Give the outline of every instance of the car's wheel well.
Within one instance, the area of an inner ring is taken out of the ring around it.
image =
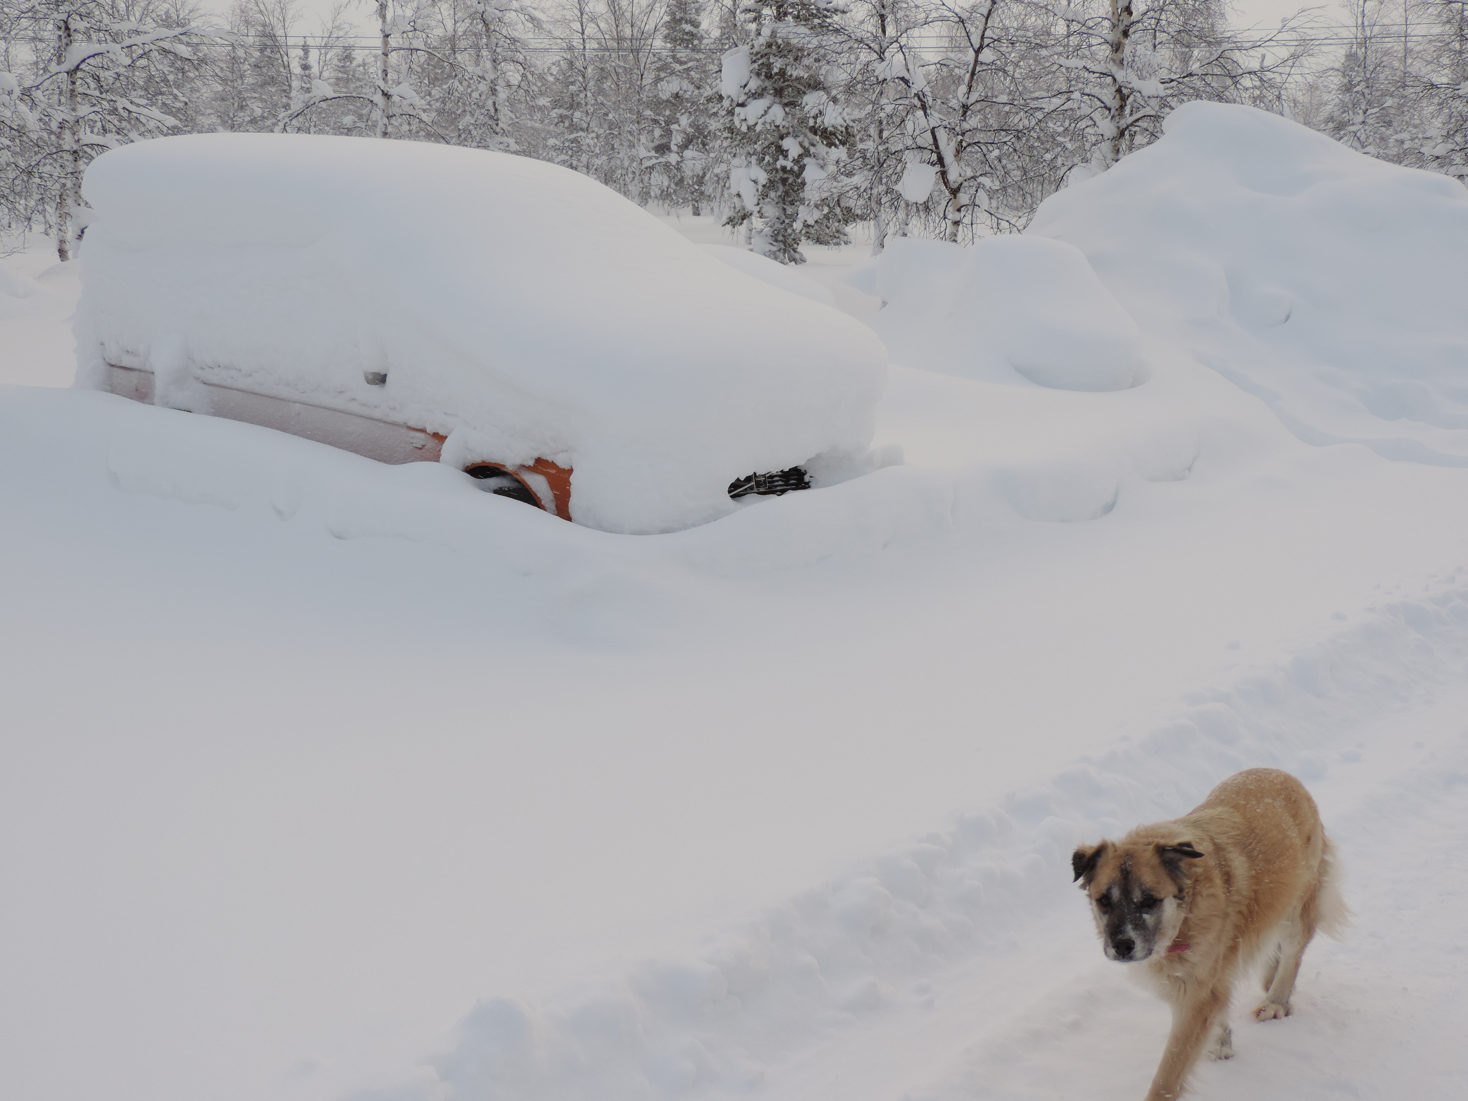
[[[513,499],[544,510],[544,506],[536,494],[519,474],[509,467],[494,463],[483,462],[472,464],[465,468],[465,472],[475,479],[489,484],[482,487],[488,492]]]

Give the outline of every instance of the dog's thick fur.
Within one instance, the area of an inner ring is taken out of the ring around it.
[[[1106,956],[1124,962],[1142,963],[1173,1010],[1173,1027],[1146,1101],[1171,1101],[1182,1094],[1190,1070],[1207,1044],[1214,1059],[1233,1055],[1226,1016],[1235,977],[1256,960],[1267,960],[1263,977],[1265,996],[1254,1015],[1261,1021],[1287,1016],[1302,954],[1318,929],[1337,936],[1347,917],[1332,870],[1333,856],[1313,799],[1297,779],[1276,769],[1253,769],[1236,774],[1216,787],[1201,805],[1181,819],[1136,828],[1119,841],[1079,847],[1072,858],[1075,876],[1088,894]]]

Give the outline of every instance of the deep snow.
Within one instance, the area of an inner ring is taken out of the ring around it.
[[[884,250],[876,275],[877,291],[885,305],[872,324],[900,362],[976,380],[1085,391],[1123,390],[1144,381],[1146,373],[1139,328],[1097,276],[1083,252],[1063,241],[1032,234],[988,237],[969,247],[932,240],[898,239]]]
[[[1271,406],[1286,425],[1311,444],[1359,441],[1389,457],[1468,466],[1468,337],[1461,320],[1468,289],[1468,197],[1461,184],[1441,174],[1401,169],[1360,155],[1283,119],[1193,102],[1168,117],[1166,142],[1159,142],[1088,186],[1062,193],[1043,206],[1029,232],[1077,245],[1133,314],[1148,317],[1151,327]]]
[[[64,1099],[840,1097],[844,1100],[1139,1096],[1161,1050],[1166,1011],[1103,958],[1067,868],[1074,843],[1187,808],[1233,769],[1273,763],[1306,779],[1345,855],[1353,935],[1311,947],[1292,1019],[1237,1030],[1238,1058],[1199,1073],[1200,1098],[1456,1097],[1468,1083],[1460,945],[1468,688],[1468,471],[1390,458],[1360,443],[1308,444],[1227,370],[1267,339],[1188,312],[1188,283],[1170,300],[1123,249],[1108,175],[1063,195],[1064,230],[1138,326],[1146,379],[1130,389],[1084,392],[900,366],[878,411],[878,444],[901,444],[908,462],[828,489],[787,496],[675,535],[631,539],[580,528],[483,493],[441,465],[389,468],[264,430],[73,390],[0,390],[0,611],[5,727],[0,839],[8,881],[0,940],[0,1077],[8,1096]],[[39,336],[9,337],[59,328],[66,292],[46,289],[5,315],[0,369],[63,381]],[[850,313],[873,315],[874,272],[858,251],[815,250],[806,268]],[[1250,128],[1275,161],[1324,157],[1306,131],[1239,109],[1179,120],[1186,128]],[[1329,221],[1301,198],[1308,226],[1291,249],[1374,263],[1372,230]],[[1430,205],[1447,201],[1357,157],[1332,162],[1346,184]],[[1254,199],[1218,174],[1210,220],[1248,224]],[[1380,318],[1343,311],[1330,348],[1391,335]],[[1164,195],[1172,133],[1135,172],[1137,188]],[[1177,220],[1161,219],[1154,234],[1126,226],[1135,250],[1166,259]],[[47,289],[71,277],[30,258],[5,262]]]

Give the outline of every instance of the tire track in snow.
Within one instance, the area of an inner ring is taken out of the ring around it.
[[[1166,1030],[1166,1009],[1147,994],[1111,980],[1070,890],[1069,854],[1077,841],[1183,813],[1221,778],[1243,767],[1285,767],[1318,789],[1334,767],[1361,760],[1373,723],[1427,704],[1437,692],[1468,681],[1468,592],[1455,572],[1417,599],[1382,605],[1330,638],[1223,688],[1190,693],[1176,719],[1107,753],[1073,763],[1045,785],[1013,793],[1000,808],[963,817],[948,830],[883,854],[776,907],[696,960],[654,961],[595,993],[539,1003],[513,998],[486,998],[465,1019],[451,1051],[430,1061],[397,1089],[356,1094],[356,1098],[512,1099],[557,1101],[717,1096],[895,1098],[934,1081],[918,1098],[1068,1096],[1076,1083],[1069,1076],[1030,1078],[1026,1052],[1052,1050],[1063,1068],[1061,1035],[1088,1051],[1086,1095],[1126,1097],[1145,1088]],[[972,1067],[1004,1067],[1016,1067],[990,1089]],[[1128,1022],[1117,1036],[1098,1031],[1112,1020]],[[1316,969],[1326,955],[1317,944],[1309,962]],[[865,1064],[861,1083],[842,1072]],[[1343,836],[1349,873],[1354,846]],[[1301,1006],[1315,997],[1306,981]]]

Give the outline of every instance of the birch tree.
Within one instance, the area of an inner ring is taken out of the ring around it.
[[[1003,149],[1034,122],[1026,108],[1025,97],[1013,81],[1019,69],[1009,47],[1014,41],[1000,34],[1003,0],[985,0],[969,6],[939,1],[898,27],[886,56],[874,59],[874,72],[893,89],[888,101],[905,110],[904,172],[897,184],[907,202],[924,201],[912,182],[928,180],[942,197],[944,240],[957,241],[974,204],[989,206],[983,183],[993,184],[994,169],[1004,160]],[[937,40],[934,56],[926,56],[914,41]]]
[[[905,233],[911,206],[900,194],[911,146],[908,136],[911,107],[910,87],[897,76],[906,73],[906,63],[893,64],[902,52],[905,33],[926,21],[924,12],[914,0],[857,0],[842,27],[847,40],[843,67],[847,75],[842,90],[845,109],[853,129],[853,141],[848,150],[846,185],[857,196],[855,204],[873,224],[873,254],[881,253],[890,232]]]
[[[193,13],[188,9],[129,9],[96,0],[38,0],[9,7],[9,21],[29,47],[22,71],[0,74],[0,126],[6,131],[6,177],[21,190],[44,197],[43,219],[56,240],[59,260],[71,260],[79,230],[84,229],[85,213],[80,184],[84,168],[98,152],[139,138],[155,136],[180,128],[179,121],[135,93],[149,67],[167,63],[193,63],[197,45],[213,33],[183,20]],[[155,13],[176,21],[171,25],[150,20]]]
[[[530,78],[534,86],[525,98],[536,108],[535,145],[525,151],[584,173],[644,205],[654,197],[654,171],[662,159],[654,148],[659,142],[661,99],[657,87],[663,68],[664,50],[660,39],[666,0],[567,0],[546,26],[557,44],[548,64]]]
[[[1162,119],[1179,103],[1199,99],[1250,104],[1280,110],[1287,82],[1299,71],[1310,52],[1309,42],[1299,32],[1299,17],[1285,20],[1278,31],[1246,36],[1228,29],[1222,0],[1094,0],[1091,7],[1063,7],[1057,13],[1066,30],[1058,37],[1055,64],[1072,78],[1063,82],[1084,128],[1090,133],[1089,171],[1104,171],[1127,153],[1159,137]]]
[[[400,134],[498,149],[514,147],[501,118],[504,64],[517,39],[507,30],[523,6],[511,0],[423,0],[411,6],[375,0],[375,44],[362,67],[343,66],[336,81],[308,73],[298,65],[299,91],[292,95],[290,107],[277,118],[275,130],[298,130],[330,110],[354,131],[384,139]],[[340,112],[355,104],[369,120],[364,124]],[[321,52],[330,54],[330,36],[323,32]],[[490,117],[485,127],[482,108],[487,104]],[[334,10],[331,28],[335,29],[339,12]]]
[[[1421,142],[1422,166],[1448,174],[1468,183],[1468,0],[1432,0],[1421,13],[1424,25],[1432,31],[1419,55]]]
[[[544,23],[538,12],[519,0],[468,0],[467,9],[470,17],[467,29],[467,61],[462,69],[469,81],[467,102],[478,109],[461,113],[458,130],[473,145],[509,152],[519,148],[513,133],[514,127],[513,93],[519,88],[529,64],[525,40],[529,34],[543,29]]]
[[[1468,181],[1468,17],[1463,0],[1405,0],[1392,6],[1377,0],[1356,0],[1351,5],[1350,40],[1332,74],[1331,103],[1322,126],[1333,137],[1364,152],[1405,165],[1439,171]]]

